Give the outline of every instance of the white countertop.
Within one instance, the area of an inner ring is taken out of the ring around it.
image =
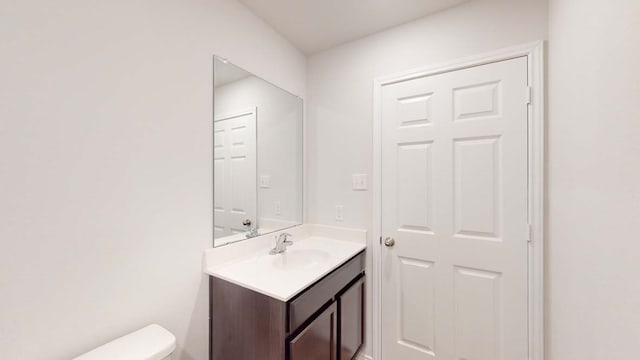
[[[282,254],[270,255],[269,250],[273,247],[274,237],[278,233],[261,236],[244,241],[206,250],[203,272],[285,302],[289,300],[312,284],[337,268],[366,248],[366,231],[313,225],[302,225],[285,231],[293,235],[291,239],[294,243]]]

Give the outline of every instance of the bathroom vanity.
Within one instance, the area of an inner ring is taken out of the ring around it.
[[[273,248],[273,236],[261,236],[251,241],[210,249],[205,255],[205,272],[210,275],[210,360],[350,360],[355,358],[363,342],[364,335],[365,245],[366,233],[353,230],[338,229],[311,225],[303,225],[291,230],[293,243],[283,254],[269,255],[269,248]]]
[[[350,360],[355,358],[363,342],[364,271],[366,240],[366,231],[302,224],[303,214],[303,143],[303,104],[302,99],[231,63],[226,59],[215,56],[214,61],[213,171],[214,175],[214,248],[205,251],[204,272],[210,276],[210,360]],[[287,243],[285,233],[290,233],[293,244]],[[274,241],[274,236],[283,240]]]

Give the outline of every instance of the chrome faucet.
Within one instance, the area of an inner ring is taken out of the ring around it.
[[[252,226],[252,221],[249,219],[245,219],[242,224],[244,225],[247,230],[246,234],[245,232],[245,237],[248,238],[250,238],[255,237],[259,235],[257,230],[257,226]]]
[[[285,252],[288,245],[293,245],[293,241],[287,240],[288,238],[292,236],[291,234],[284,232],[276,236],[276,243],[274,248],[270,250],[269,254],[271,255],[280,254]]]

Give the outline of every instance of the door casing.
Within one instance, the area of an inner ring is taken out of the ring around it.
[[[382,146],[381,119],[381,88],[388,84],[492,63],[526,56],[528,61],[528,79],[530,91],[529,98],[528,121],[528,211],[530,230],[528,253],[528,284],[529,360],[544,360],[544,246],[545,146],[545,136],[544,41],[538,41],[425,68],[417,69],[375,79],[373,85],[374,96],[373,109],[373,163],[372,186],[373,195],[372,244],[373,253],[372,280],[373,305],[372,332],[373,339],[372,356],[374,360],[391,360],[380,358],[382,353],[381,324],[382,311],[381,302],[381,258],[382,252],[381,235],[381,150]]]

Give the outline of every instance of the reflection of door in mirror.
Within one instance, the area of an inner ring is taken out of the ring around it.
[[[214,61],[214,152],[214,246],[219,246],[291,227],[302,223],[302,126],[303,104],[300,98],[234,65],[226,60],[216,57]]]
[[[256,226],[257,221],[256,166],[256,125],[257,111],[256,107],[216,117],[214,131],[214,239],[235,234],[244,233]]]

